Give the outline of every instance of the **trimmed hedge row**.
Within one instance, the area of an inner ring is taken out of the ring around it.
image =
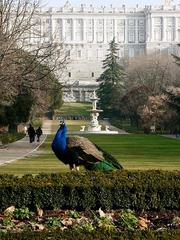
[[[145,209],[147,210],[152,209],[180,209],[180,172],[154,171],[118,171],[109,173],[93,172],[57,174],[41,174],[36,176],[28,175],[24,176],[21,178],[11,175],[0,175],[0,211],[2,211],[9,206],[14,205],[18,207],[26,206],[33,210],[37,205],[44,209],[52,209],[56,208],[61,209],[75,209],[80,210],[104,208],[105,209],[128,209],[126,208],[138,210]]]
[[[36,240],[43,240],[47,239],[56,240],[75,240],[73,239],[80,240],[92,240],[96,239],[101,240],[109,240],[113,239],[124,240],[144,240],[142,239],[151,240],[179,240],[180,232],[180,228],[175,230],[151,231],[137,231],[131,232],[133,231],[123,232],[105,232],[107,231],[89,232],[91,233],[80,231],[82,232],[78,232],[71,230],[66,231],[42,232],[32,232],[10,233],[0,233],[0,239],[3,240],[29,240],[27,239]]]

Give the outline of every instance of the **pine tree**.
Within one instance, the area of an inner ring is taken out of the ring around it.
[[[118,63],[119,59],[119,58],[117,54],[118,49],[117,47],[117,43],[115,43],[115,37],[109,44],[108,55],[107,53],[106,58],[107,59],[103,60],[103,68],[105,69],[103,73],[102,73],[97,81],[100,82],[99,88],[97,92],[98,96],[100,99],[99,103],[100,107],[101,108],[106,112],[113,113],[118,111],[119,107],[120,97],[122,96],[123,90],[123,85],[124,75],[125,75],[123,67]]]

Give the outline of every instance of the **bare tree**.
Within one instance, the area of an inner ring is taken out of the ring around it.
[[[180,85],[180,79],[179,81],[180,72],[172,56],[167,55],[163,54],[159,55],[151,54],[153,55],[143,55],[135,58],[130,61],[127,69],[127,73],[126,86],[127,91],[141,86],[145,86],[149,89],[148,94],[148,95],[155,96],[161,93],[162,93],[162,88],[164,88],[168,86],[176,85]]]
[[[62,43],[58,43],[54,41],[53,36],[49,36],[49,32],[45,33],[42,31],[39,6],[39,0],[1,0],[0,3],[0,100],[9,102],[14,96],[18,94],[21,89],[28,88],[33,89],[37,94],[40,90],[47,91],[51,86],[51,81],[48,81],[48,77],[50,73],[55,72],[61,73],[66,63],[66,56],[64,52]],[[41,72],[44,74],[38,74],[43,65],[45,69]],[[47,80],[43,82],[44,78]],[[53,87],[57,87],[54,84]]]
[[[149,93],[149,89],[145,86],[139,86],[137,87],[132,89],[125,94],[121,100],[121,104],[120,108],[123,116],[128,119],[130,120],[131,124],[132,125],[136,126],[138,128],[140,125],[141,121],[141,117],[138,110],[139,108],[139,106],[143,106],[147,101],[148,97],[147,97]]]
[[[126,75],[125,86],[126,92],[124,96],[121,101],[121,109],[122,113],[125,117],[130,119],[132,124],[139,126],[143,123],[152,124],[149,120],[147,122],[148,117],[151,118],[150,111],[151,113],[152,101],[148,99],[158,99],[157,104],[157,108],[159,112],[162,105],[158,102],[164,102],[164,100],[159,100],[163,95],[163,90],[170,86],[176,86],[180,85],[179,77],[180,75],[180,71],[173,57],[168,55],[161,54],[161,55],[153,55],[147,55],[139,56],[135,58],[130,60],[128,67],[126,69]],[[155,112],[152,116],[157,119],[159,115]],[[159,123],[159,120],[155,121]],[[163,118],[165,115],[162,114]],[[163,108],[165,106],[162,104]],[[147,108],[149,111],[148,113]]]
[[[169,108],[169,107],[166,102],[167,102],[167,96],[163,95],[159,95],[157,96],[151,96],[149,97],[147,102],[146,105],[142,106],[139,107],[138,111],[141,118],[142,123],[142,127],[146,129],[150,129],[152,125],[153,127],[154,125],[155,129],[159,129],[163,130],[168,127],[169,129],[172,128],[172,127],[175,122],[176,117],[177,119],[177,115],[175,111]]]

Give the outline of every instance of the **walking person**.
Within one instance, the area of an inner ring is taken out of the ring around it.
[[[36,131],[37,138],[37,142],[41,141],[40,140],[40,137],[43,133],[41,127],[38,127],[38,129]]]
[[[175,130],[175,134],[176,138],[179,138],[180,135],[179,126],[176,126]]]
[[[34,142],[35,138],[35,134],[36,134],[34,129],[32,125],[30,123],[27,131],[29,136],[29,139],[30,143]]]

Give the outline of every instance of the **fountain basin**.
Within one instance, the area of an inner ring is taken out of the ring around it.
[[[88,127],[88,132],[100,132],[101,130],[101,125],[96,125],[92,126],[93,125],[89,126]]]
[[[103,110],[97,109],[93,109],[91,110],[87,110],[88,112],[95,113],[103,112]]]

